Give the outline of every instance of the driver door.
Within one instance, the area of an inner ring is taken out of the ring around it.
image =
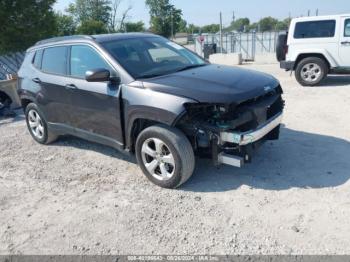
[[[120,87],[108,82],[86,82],[85,77],[86,71],[101,68],[107,69],[112,72],[115,71],[112,67],[99,53],[96,49],[88,45],[74,45],[70,47],[69,58],[69,81],[66,85],[71,86],[71,105],[73,109],[71,113],[71,123],[80,135],[83,134],[95,137],[96,139],[100,138],[104,140],[110,140],[111,139],[121,145],[123,144],[123,140],[120,113]]]

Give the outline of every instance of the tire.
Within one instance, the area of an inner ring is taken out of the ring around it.
[[[315,86],[319,84],[327,75],[329,70],[326,62],[324,59],[316,57],[309,57],[300,61],[297,65],[295,72],[295,76],[297,81],[303,86]]]
[[[174,128],[163,125],[157,125],[144,129],[139,135],[137,139],[135,148],[137,161],[143,172],[150,181],[159,186],[165,188],[173,189],[178,187],[184,183],[192,176],[195,165],[195,159],[193,149],[187,137],[180,131]],[[161,155],[154,155],[161,151]],[[153,163],[155,167],[151,173]],[[157,144],[160,149],[162,150],[157,150]],[[173,161],[174,165],[171,164]]]
[[[276,48],[276,57],[278,61],[278,62],[285,61],[286,59],[286,48],[288,35],[286,34],[282,34],[278,36]]]
[[[47,123],[44,117],[44,116],[38,107],[35,103],[29,103],[25,109],[25,113],[27,126],[29,131],[31,135],[35,141],[41,144],[49,144],[53,142],[57,139],[57,135],[53,134],[48,128]],[[36,128],[31,126],[34,122],[37,124]],[[38,121],[34,121],[34,120],[38,120]],[[40,133],[40,135],[37,134]]]

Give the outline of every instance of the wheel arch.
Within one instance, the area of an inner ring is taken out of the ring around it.
[[[11,97],[7,94],[6,93],[6,92],[0,90],[0,99],[3,100],[9,99],[12,104],[12,100]]]
[[[138,135],[144,130],[149,127],[154,125],[158,125],[161,124],[167,126],[172,126],[169,122],[163,121],[159,119],[155,119],[151,117],[146,118],[142,117],[138,117],[134,119],[133,119],[132,123],[129,124],[126,135],[126,148],[133,153],[135,152],[135,146]]]
[[[186,97],[182,97],[166,93],[154,91],[149,89],[140,88],[136,88],[132,86],[124,86],[122,92],[122,120],[124,133],[125,149],[129,151],[133,152],[137,136],[140,132],[151,125],[162,124],[170,127],[175,125],[176,122],[186,109],[184,105],[190,102],[195,102],[194,100]]]
[[[21,105],[24,111],[26,108],[29,104],[35,102],[31,99],[25,98],[22,98],[21,101]]]
[[[333,67],[330,61],[332,61],[328,56],[322,53],[303,53],[298,55],[294,64],[294,66],[293,70],[297,70],[296,69],[298,65],[303,59],[312,57],[316,57],[321,59],[325,61],[328,67],[328,71],[329,70]]]

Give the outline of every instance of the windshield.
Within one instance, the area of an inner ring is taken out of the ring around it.
[[[176,72],[196,67],[203,66],[207,64],[203,59],[179,45],[161,37],[150,37],[144,38],[125,39],[102,43],[102,45],[124,68],[130,74],[136,79],[143,78],[149,78],[159,76]]]

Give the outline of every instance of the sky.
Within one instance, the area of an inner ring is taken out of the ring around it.
[[[272,16],[281,19],[287,18],[290,14],[293,17],[306,16],[309,9],[313,16],[318,8],[319,14],[324,15],[350,13],[350,7],[349,0],[288,0],[242,0],[170,0],[171,3],[183,11],[183,16],[186,21],[200,26],[214,23],[219,24],[219,13],[222,12],[224,25],[229,25],[232,20],[233,12],[236,18],[247,17],[253,22],[258,21],[261,17]],[[123,6],[121,10],[129,5],[133,7],[128,20],[133,22],[142,20],[147,25],[149,25],[149,15],[144,0],[123,0]],[[62,12],[74,0],[57,0],[54,8]]]

